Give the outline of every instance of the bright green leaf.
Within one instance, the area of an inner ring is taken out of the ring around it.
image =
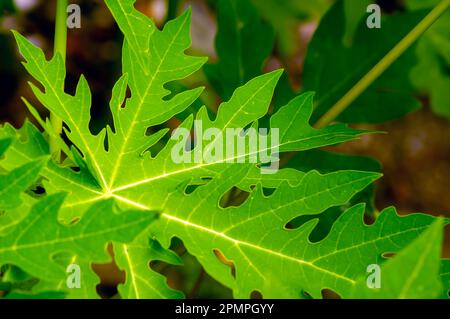
[[[443,220],[438,220],[431,225],[428,229],[397,255],[383,264],[380,273],[380,288],[368,288],[365,279],[355,290],[354,298],[369,298],[373,299],[377,298],[392,299],[426,299],[437,298],[441,291],[441,282],[439,278],[440,259],[443,235]]]

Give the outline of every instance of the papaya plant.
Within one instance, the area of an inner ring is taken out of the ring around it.
[[[389,40],[370,54],[370,59],[341,81],[338,74],[326,74],[328,64],[333,63],[329,46],[344,37],[344,29],[334,28],[335,34],[327,34],[328,24],[336,17],[345,22],[342,2],[335,3],[323,18],[312,42],[305,64],[304,90],[298,93],[290,87],[282,69],[264,73],[262,68],[274,45],[275,33],[249,1],[221,0],[216,5],[220,8],[219,27],[216,43],[219,61],[207,64],[207,58],[189,54],[191,8],[158,29],[154,21],[135,8],[135,0],[104,0],[124,36],[122,51],[122,75],[115,81],[109,105],[113,120],[96,135],[90,130],[92,101],[91,88],[83,75],[79,78],[74,95],[66,91],[66,1],[58,1],[54,56],[47,60],[43,51],[20,33],[12,30],[26,70],[33,78],[30,87],[37,100],[49,111],[50,117],[45,120],[28,100],[23,101],[41,128],[27,120],[20,129],[6,123],[0,127],[0,265],[2,269],[0,289],[5,297],[32,297],[99,298],[97,287],[102,279],[92,266],[113,260],[125,279],[117,285],[117,297],[126,299],[155,298],[182,298],[186,295],[170,285],[169,279],[149,265],[154,262],[183,267],[183,261],[172,246],[177,239],[214,280],[231,290],[234,298],[249,298],[256,292],[265,298],[321,298],[326,288],[345,298],[448,298],[450,261],[442,257],[443,230],[450,220],[421,213],[402,216],[392,207],[379,212],[373,207],[373,182],[382,177],[378,163],[368,158],[335,154],[322,148],[356,140],[376,132],[352,128],[348,123],[385,121],[398,117],[418,107],[416,100],[395,89],[398,82],[392,80],[393,95],[378,97],[383,75],[395,74],[408,56],[399,57],[449,8],[450,0],[444,0],[432,9],[386,20],[386,30],[370,41],[379,41],[389,34]],[[204,87],[171,91],[169,87],[203,70],[222,102],[214,115],[200,100]],[[357,33],[351,47],[339,53],[340,68],[349,69],[367,36]],[[228,132],[236,132],[235,138],[251,142],[252,129],[257,132],[257,150],[250,144],[228,146]],[[368,270],[375,266],[382,275],[381,284],[374,287],[367,282]],[[172,132],[166,122],[174,118],[183,119]],[[81,276],[73,282],[67,276],[74,268]],[[367,212],[374,219],[372,224],[366,223]],[[263,38],[251,35],[265,29]],[[202,140],[203,132],[215,132]],[[408,77],[399,79],[410,85]]]

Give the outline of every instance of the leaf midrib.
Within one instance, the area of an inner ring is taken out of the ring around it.
[[[244,246],[256,250],[284,259],[309,267],[321,272],[326,273],[332,276],[345,281],[353,285],[356,284],[356,281],[352,279],[333,272],[327,269],[320,267],[309,262],[304,260],[300,259],[263,247],[247,242],[238,240],[231,237],[223,233],[215,231],[206,227],[183,220],[171,215],[165,213],[160,216],[171,221],[179,223],[185,226],[188,226],[214,235],[214,236],[222,238],[232,243],[238,247]]]
[[[160,59],[155,72],[152,75],[151,79],[148,84],[144,93],[143,96],[139,95],[139,101],[137,107],[137,111],[133,115],[131,124],[123,135],[125,140],[121,144],[120,149],[118,154],[118,158],[115,162],[111,175],[109,186],[110,190],[113,187],[117,174],[119,170],[122,166],[122,160],[129,142],[131,136],[130,132],[133,131],[137,123],[139,123],[138,119],[141,113],[145,100],[151,89],[157,76],[160,72],[161,67],[165,61],[169,52],[172,48],[175,42],[183,28],[187,20],[185,19],[180,27],[177,31],[175,35],[171,40],[168,46],[163,55]],[[119,4],[123,10],[121,5],[119,0]],[[121,132],[124,132],[123,127]]]
[[[73,127],[77,127],[77,126],[70,112],[66,109],[65,104],[61,99],[58,93],[55,89],[50,80],[47,76],[47,74],[42,68],[39,62],[35,59],[34,55],[30,52],[26,46],[22,48],[28,52],[27,56],[31,58],[41,74],[44,78],[48,85],[45,87],[50,89],[53,93],[57,100],[61,109],[65,112],[69,119]],[[107,187],[106,181],[94,154],[89,145],[85,139],[83,134],[79,134],[80,138],[93,164],[97,174],[98,173],[104,187]]]
[[[284,146],[295,143],[300,143],[315,139],[319,139],[330,135],[337,136],[341,136],[334,133],[326,133],[309,137],[286,142],[273,146],[262,149],[255,152],[250,152],[237,156],[230,157],[225,159],[209,163],[204,163],[186,168],[155,176],[135,182],[118,187],[111,190],[112,194],[128,189],[141,185],[149,183],[153,181],[166,178],[171,176],[188,172],[193,170],[200,169],[214,165],[226,163],[229,161],[236,161],[243,157],[251,156],[259,153],[260,152],[265,152],[275,150]]]
[[[192,222],[188,220],[185,220],[167,213],[163,213],[160,217],[167,219],[168,221],[175,222],[184,226],[199,230],[203,232],[211,234],[216,237],[219,237],[228,241],[240,248],[241,247],[248,247],[252,249],[256,250],[284,259],[309,267],[321,272],[326,273],[332,276],[342,280],[348,282],[353,285],[356,284],[356,281],[352,279],[318,266],[313,263],[300,259],[263,247],[247,242],[236,239],[231,237],[224,232],[220,232],[202,225],[197,224]],[[122,197],[113,195],[113,197],[120,201],[125,202],[130,205],[133,205],[141,209],[149,209],[149,208],[141,204]],[[242,254],[244,252],[241,250]]]

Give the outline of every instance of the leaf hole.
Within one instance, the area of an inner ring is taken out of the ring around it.
[[[125,109],[126,108],[127,100],[129,100],[132,96],[131,90],[129,86],[127,86],[125,92],[125,96],[119,107],[119,110]],[[115,134],[117,133],[116,126],[117,123],[113,123],[115,122],[112,120],[110,122],[110,126],[113,133]]]
[[[322,289],[321,294],[323,299],[341,299],[341,297],[334,291],[330,289]]]
[[[92,264],[91,268],[99,277],[101,279],[99,283],[96,288],[98,294],[103,298],[108,299],[114,297],[118,294],[118,284],[125,284],[126,273],[118,267],[116,263],[112,244],[108,244],[108,252],[112,259],[112,261],[108,263],[102,264]]]
[[[78,167],[74,166],[69,168],[74,172],[78,173],[82,170]]]
[[[370,226],[374,224],[376,220],[375,216],[371,215],[370,215],[366,213],[366,215],[365,213],[363,217],[364,223],[368,226]]]
[[[229,267],[230,267],[231,274],[233,278],[236,278],[236,271],[235,266],[233,261],[226,258],[222,252],[218,249],[214,249],[213,252],[217,259],[223,264]]]
[[[73,218],[70,222],[69,225],[74,225],[80,221],[80,217],[75,217],[77,218]]]
[[[386,259],[390,259],[394,258],[397,254],[393,252],[385,252],[384,254],[383,252],[381,256]]]
[[[139,155],[140,157],[144,157],[146,153],[149,153],[152,158],[156,158],[159,154],[165,147],[167,140],[165,135],[159,136],[157,137],[159,138],[155,138],[152,135],[160,133],[159,128],[160,127],[152,127],[147,129],[145,135],[151,139],[148,146],[141,151]],[[160,128],[163,129],[163,127]]]
[[[185,194],[188,195],[192,194],[195,190],[201,186],[203,185],[187,185],[184,191]]]
[[[40,186],[36,186],[32,191],[35,195],[45,195],[46,193],[46,191],[44,187]]]
[[[290,221],[283,227],[287,230],[293,230],[297,229],[301,227],[312,220],[318,219],[318,223],[311,232],[308,238],[310,242],[315,243],[319,242],[325,238],[330,232],[332,227],[337,219],[342,215],[343,211],[338,207],[333,207],[320,214],[312,215],[302,215],[295,218]]]
[[[264,187],[262,188],[264,196],[266,197],[270,197],[275,192],[276,188],[268,188]]]
[[[185,195],[189,195],[195,192],[199,187],[204,186],[209,183],[212,179],[213,178],[207,177],[202,177],[198,183],[190,184],[189,184],[185,187],[184,192]]]
[[[108,134],[105,134],[105,136],[103,142],[105,151],[108,152],[109,150],[109,143]]]
[[[313,299],[313,297],[306,291],[302,290],[301,292],[301,296],[305,299]]]
[[[129,100],[132,96],[132,95],[130,87],[129,88],[128,84],[125,92],[125,97],[120,107],[122,109],[124,109],[126,106],[128,98]]]
[[[262,300],[263,298],[263,296],[261,292],[257,290],[253,290],[255,291],[252,291],[250,295],[250,299],[257,300]]]
[[[239,132],[240,137],[246,137],[250,132],[251,127],[252,129],[253,123],[253,122],[248,124],[241,130],[240,134]]]
[[[224,209],[230,207],[238,207],[242,205],[248,198],[250,194],[249,192],[245,191],[242,190],[236,187],[233,187],[228,191],[224,194],[222,196],[219,201],[219,206]]]
[[[179,82],[177,81],[170,81],[172,82],[165,83],[163,86],[164,91],[165,95],[163,96],[162,100],[167,102],[174,98],[176,95],[182,92],[183,92],[183,88]]]

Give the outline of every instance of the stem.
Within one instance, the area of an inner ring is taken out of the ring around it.
[[[67,36],[67,14],[68,0],[56,0],[56,14],[55,31],[54,50],[54,54],[60,54],[65,64],[66,58]],[[61,150],[58,142],[55,137],[49,136],[50,151],[56,162],[60,162],[61,158]],[[56,134],[59,135],[62,133],[62,120],[58,118],[55,114],[51,113],[50,116],[50,121]]]
[[[442,0],[428,15],[421,20],[419,24],[415,27],[386,55],[349,91],[331,108],[319,120],[316,124],[316,128],[322,128],[326,126],[334,120],[352,103],[381,75],[426,31],[450,6],[450,0]]]

